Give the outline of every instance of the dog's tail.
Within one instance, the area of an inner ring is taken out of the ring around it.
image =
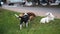
[[[19,16],[16,14],[15,15],[18,19]]]

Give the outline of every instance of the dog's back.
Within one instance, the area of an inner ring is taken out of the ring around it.
[[[25,15],[22,17],[23,21],[28,21],[29,20],[29,16],[27,15]]]

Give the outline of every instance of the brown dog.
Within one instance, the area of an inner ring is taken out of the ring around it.
[[[33,12],[29,12],[27,13],[30,17],[28,18],[31,20],[35,18],[33,17],[37,17],[36,16]]]

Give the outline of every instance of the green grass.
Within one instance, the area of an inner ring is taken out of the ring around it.
[[[19,19],[14,16],[14,14],[19,14],[19,13],[7,10],[3,9],[0,9],[0,34],[60,34],[60,19],[56,19],[53,21],[52,21],[49,23],[42,24],[40,23],[39,22],[42,17],[38,16],[32,21],[29,23],[29,27],[26,28],[24,25],[22,30],[19,29]]]

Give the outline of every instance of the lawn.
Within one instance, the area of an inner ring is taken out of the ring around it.
[[[26,28],[24,25],[22,30],[19,29],[19,23],[20,25],[19,21],[20,20],[13,15],[15,14],[19,14],[19,13],[8,10],[2,9],[0,9],[0,34],[60,34],[60,19],[56,19],[53,21],[52,21],[49,23],[42,24],[40,23],[39,22],[42,17],[38,16],[33,20],[29,23],[29,27]]]

